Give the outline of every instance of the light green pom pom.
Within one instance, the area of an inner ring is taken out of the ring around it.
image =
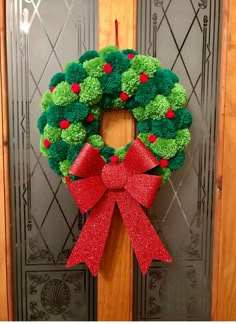
[[[145,112],[145,109],[142,107],[136,107],[138,108],[134,108],[132,111],[135,118],[139,121],[141,121],[147,119]]]
[[[63,176],[68,176],[69,172],[69,169],[72,163],[70,162],[72,161],[66,160],[65,160],[61,162],[60,161],[59,166],[60,170]]]
[[[150,135],[150,133],[139,133],[138,138],[148,147],[150,146],[150,142],[149,142],[148,138]]]
[[[179,151],[184,149],[185,148],[186,148],[189,143],[191,139],[191,135],[189,129],[185,128],[187,129],[178,130],[177,133],[175,141],[176,141],[177,147]]]
[[[86,131],[82,124],[80,123],[76,124],[71,124],[68,128],[63,130],[61,136],[64,141],[69,144],[74,144],[83,143],[85,139],[86,135]]]
[[[110,46],[107,46],[100,50],[99,53],[100,56],[105,56],[107,54],[111,53],[111,52],[119,50],[118,47],[112,45],[108,45]]]
[[[50,126],[47,124],[44,129],[44,134],[43,132],[44,139],[48,139],[51,143],[54,143],[61,138],[61,134],[62,132],[60,128]]]
[[[177,147],[176,143],[174,139],[164,139],[160,138],[150,145],[150,147],[154,152],[155,153],[163,158],[168,159],[174,156],[177,152]]]
[[[91,77],[89,77],[85,79],[81,85],[80,97],[80,101],[90,105],[96,104],[100,100],[102,96],[102,92],[101,85],[98,79]]]
[[[39,144],[40,151],[44,156],[48,158],[49,157],[50,157],[49,151],[48,148],[47,149],[44,145],[44,138],[42,135],[40,138],[40,146]]]
[[[131,61],[131,65],[132,69],[136,71],[139,75],[141,73],[145,73],[149,75],[149,76],[153,76],[157,69],[161,68],[161,64],[160,64],[159,60],[156,59],[149,56],[140,55],[136,55],[134,59]]]
[[[121,90],[126,93],[130,96],[132,96],[138,87],[140,83],[140,81],[138,73],[132,69],[128,69],[130,70],[124,72],[121,77]]]
[[[104,147],[104,143],[103,138],[99,135],[93,135],[88,138],[88,143],[92,145],[94,147],[100,150]]]
[[[166,97],[162,95],[157,95],[154,99],[154,100],[149,103],[146,107],[145,111],[145,115],[147,119],[160,119],[164,117],[165,117],[165,113],[170,109],[170,104]]]
[[[53,103],[52,94],[50,91],[51,90],[47,90],[43,95],[41,99],[41,107],[43,111],[47,111],[48,107]]]
[[[77,94],[73,93],[70,88],[70,84],[66,83],[68,82],[62,81],[64,82],[59,83],[55,89],[52,94],[52,97],[53,101],[56,105],[65,106],[77,100],[78,98]]]
[[[119,158],[119,162],[123,161],[124,157],[125,157],[126,153],[125,147],[122,147],[115,150],[115,156],[116,154]]]
[[[117,109],[123,109],[125,104],[123,100],[119,98],[116,98],[116,99],[112,101],[112,108]]]
[[[171,175],[171,170],[168,168],[157,168],[155,169],[154,170],[154,174],[158,175],[162,177],[162,183],[161,183],[162,185],[165,184],[170,177]]]
[[[174,87],[172,89],[170,93],[167,98],[171,106],[171,109],[175,111],[176,109],[184,107],[187,103],[187,99],[186,92],[184,88],[181,84],[177,83],[176,83]]]
[[[99,119],[98,120],[100,119],[102,114],[102,110],[100,106],[95,106],[97,105],[93,106],[90,108],[90,113],[92,113],[94,115],[95,119]]]
[[[83,63],[83,67],[84,67],[86,71],[89,76],[97,78],[102,76],[103,72],[103,67],[105,63],[105,62],[102,57],[99,57],[92,59]]]

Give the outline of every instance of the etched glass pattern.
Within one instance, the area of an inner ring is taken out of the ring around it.
[[[142,276],[136,264],[134,283],[134,319],[139,320],[210,320],[211,297],[212,245],[213,200],[217,104],[220,14],[220,0],[138,0],[137,49],[141,53],[158,57],[165,68],[172,69],[180,77],[180,81],[188,91],[188,106],[193,116],[193,124],[191,128],[192,141],[186,152],[186,161],[184,167],[172,175],[171,179],[166,185],[162,187],[149,214],[151,221],[168,249],[174,260],[173,264],[167,264],[156,261],[153,262],[147,276]]]
[[[40,154],[39,147],[39,134],[36,126],[37,120],[40,115],[40,97],[47,88],[51,76],[57,72],[61,71],[69,61],[76,60],[85,50],[97,48],[97,0],[7,0],[7,37],[8,59],[9,99],[10,140],[11,154],[11,181],[13,240],[15,320],[91,320],[96,318],[95,302],[96,298],[95,280],[91,277],[87,268],[83,265],[70,269],[65,269],[65,263],[80,231],[84,222],[84,216],[79,214],[78,210],[71,196],[58,176],[53,173],[47,163],[47,159]]]

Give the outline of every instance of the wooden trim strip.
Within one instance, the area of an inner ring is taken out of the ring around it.
[[[98,321],[108,321],[125,321],[132,320],[132,315],[133,301],[132,297],[133,291],[133,254],[129,238],[118,210],[114,211],[112,222],[102,261],[101,269],[98,276]],[[136,48],[136,0],[121,0],[117,1],[103,0],[99,0],[99,48],[109,45],[115,45],[115,18],[119,23],[119,42],[120,48]],[[102,123],[101,132],[107,144],[116,147],[120,147],[125,145],[129,142],[134,139],[134,121],[130,113],[126,111],[118,110],[120,111],[114,111],[104,114]]]
[[[218,138],[216,191],[215,216],[215,231],[213,257],[213,284],[212,317],[213,320],[230,321],[236,320],[236,237],[235,233],[236,223],[236,201],[235,197],[236,187],[236,170],[235,166],[236,150],[235,130],[236,124],[236,75],[235,71],[236,67],[236,18],[236,4],[235,0],[224,0],[223,3],[222,45],[221,50],[221,67],[220,96]]]
[[[5,0],[0,0],[0,233],[1,231],[0,240],[0,247],[1,251],[0,266],[1,283],[0,288],[0,320],[13,320],[13,307],[12,284],[12,266],[11,243],[11,231],[10,208],[10,183],[9,160],[9,149],[8,120],[7,87],[7,71],[6,48],[6,35],[5,4]]]

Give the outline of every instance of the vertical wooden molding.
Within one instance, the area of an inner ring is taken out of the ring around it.
[[[118,210],[115,210],[101,265],[101,269],[98,276],[98,320],[103,321],[108,320],[113,321],[117,320],[122,321],[132,320],[132,312],[133,302],[132,298],[133,286],[133,254],[130,242],[124,225]],[[109,45],[115,45],[115,31],[114,22],[117,17],[119,24],[119,44],[120,48],[136,48],[136,0],[121,0],[117,1],[105,0],[99,0],[99,48]],[[101,132],[107,144],[116,147],[120,147],[125,145],[129,142],[134,139],[134,120],[129,112],[120,110],[109,112],[104,114],[101,128]]]
[[[236,223],[236,201],[235,197],[236,189],[236,170],[234,161],[236,157],[236,135],[235,131],[236,123],[236,73],[234,73],[236,66],[236,18],[236,4],[235,0],[223,0],[223,12],[221,58],[221,68],[218,129],[217,162],[216,189],[216,195],[214,227],[213,272],[213,284],[212,317],[213,320],[228,321],[236,321],[236,237],[235,233]]]
[[[7,90],[7,71],[6,48],[6,33],[5,2],[4,0],[0,0],[0,234],[0,251],[1,249],[0,268],[1,281],[0,290],[0,320],[3,321],[13,320],[12,293],[12,265],[11,250],[10,205],[10,192],[9,188],[10,184],[9,161],[9,150],[8,143],[9,139],[8,132],[8,121]]]

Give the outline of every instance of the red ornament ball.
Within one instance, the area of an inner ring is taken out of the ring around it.
[[[124,92],[123,91],[120,95],[120,97],[123,101],[127,101],[129,98],[128,94]]]
[[[111,73],[113,70],[112,66],[108,63],[106,63],[105,65],[104,63],[103,70],[103,71],[107,73]]]
[[[71,91],[76,94],[80,92],[81,89],[80,84],[75,83],[71,85]]]
[[[47,139],[45,139],[44,142],[43,142],[45,147],[48,148],[49,148],[51,144],[49,140]]]
[[[87,122],[91,122],[94,121],[94,115],[93,114],[89,114],[86,119]]]
[[[143,73],[141,73],[140,76],[140,82],[143,83],[147,82],[149,80],[149,76],[147,74]]]
[[[70,177],[68,176],[67,176],[63,179],[65,179],[66,183],[70,183],[71,181]]]
[[[60,128],[65,129],[69,127],[70,126],[70,122],[67,120],[62,120],[62,122],[61,120],[59,124]]]
[[[127,57],[132,60],[133,58],[134,60],[135,55],[133,53],[129,53],[128,52]]]
[[[53,85],[50,89],[50,92],[53,92],[56,87],[54,86]]]
[[[162,168],[166,168],[168,165],[169,164],[168,160],[164,159],[161,159],[160,162],[160,167]]]
[[[167,117],[165,118],[172,119],[175,117],[175,114],[173,110],[171,109],[169,109],[166,113],[165,115]]]
[[[157,139],[157,136],[153,134],[151,134],[150,136],[149,134],[148,140],[150,143],[154,143]]]
[[[119,162],[119,157],[117,155],[113,155],[110,159],[110,160],[112,163],[116,163]]]

